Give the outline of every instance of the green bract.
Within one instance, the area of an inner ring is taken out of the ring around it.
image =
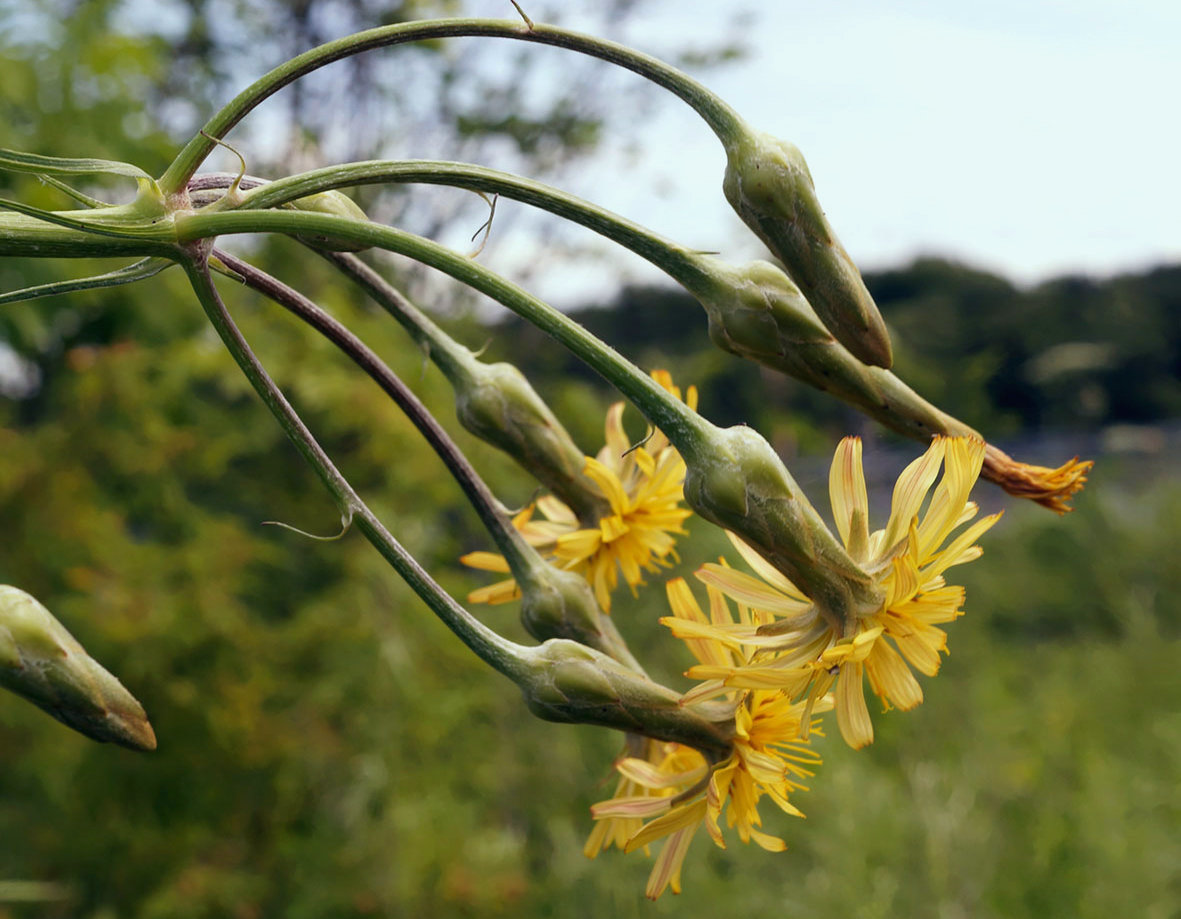
[[[529,650],[526,666],[516,679],[529,709],[537,716],[547,721],[595,724],[693,746],[709,756],[720,757],[728,754],[733,728],[731,713],[719,724],[680,704],[679,695],[597,651],[572,641],[555,639]]]
[[[449,376],[455,389],[457,416],[468,431],[505,452],[566,504],[583,520],[595,523],[607,508],[583,472],[587,457],[574,443],[567,431],[516,366],[506,363],[486,364],[473,357]]]
[[[886,327],[857,269],[830,226],[818,200],[811,175],[801,152],[793,145],[765,133],[747,131],[727,144],[728,159],[723,188],[727,199],[744,222],[753,230],[782,262],[830,331],[858,358],[868,364],[889,368],[892,363],[891,347]]]
[[[688,469],[684,489],[686,502],[705,519],[739,535],[806,594],[838,629],[881,606],[882,597],[869,576],[857,566],[821,519],[766,439],[749,427],[741,426],[714,430],[709,450],[684,455]]]
[[[359,205],[341,191],[330,190],[292,201],[290,206],[298,210],[344,217],[364,222],[368,222],[368,217]],[[351,241],[329,236],[314,235],[297,237],[312,246],[330,251],[347,252],[363,251],[369,247]]]

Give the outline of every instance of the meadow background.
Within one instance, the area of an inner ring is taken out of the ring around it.
[[[333,507],[214,339],[180,277],[167,273],[143,284],[0,308],[0,579],[34,593],[146,704],[161,745],[147,756],[86,741],[14,697],[0,698],[0,918],[5,919],[235,919],[394,916],[717,916],[769,911],[787,917],[1174,917],[1181,909],[1181,682],[1176,675],[1181,633],[1181,476],[1181,264],[1104,278],[1072,275],[1025,287],[964,263],[928,258],[866,276],[895,338],[899,375],[1021,459],[1055,465],[1078,453],[1097,460],[1090,484],[1064,519],[979,485],[977,499],[1006,516],[986,538],[984,559],[963,569],[968,614],[949,628],[951,653],[917,711],[879,716],[874,746],[854,753],[832,736],[820,742],[825,766],[799,802],[808,820],[770,816],[768,829],[790,843],[785,855],[697,839],[685,867],[686,894],[650,904],[642,896],[647,860],[612,852],[590,862],[581,855],[592,803],[608,795],[618,735],[530,719],[512,685],[474,660],[356,535],[323,544],[260,523],[272,519],[324,534],[338,525]],[[195,111],[202,117],[238,75],[226,48],[255,34],[306,46],[318,38],[314,4],[237,9],[236,33],[197,2],[178,4],[175,35],[125,17],[134,4],[0,3],[0,146],[132,160],[158,172]],[[404,543],[459,597],[481,582],[455,562],[461,553],[488,546],[474,515],[398,411],[322,342],[243,290],[228,293],[249,337],[327,448]],[[579,318],[635,361],[701,387],[703,412],[717,423],[750,423],[771,438],[817,506],[826,511],[827,460],[841,435],[865,437],[876,508],[885,512],[890,482],[920,447],[885,435],[851,409],[712,349],[699,308],[673,289],[630,286],[579,311]],[[489,158],[558,179],[610,124],[610,113],[574,92],[529,119],[493,119],[521,101],[478,69],[478,106],[442,80],[422,132],[456,158]],[[459,340],[522,366],[588,452],[598,450],[610,392],[552,343],[420,277],[404,279]],[[293,241],[255,242],[251,256],[309,292],[363,335],[457,432],[447,386],[391,323],[332,280]],[[673,686],[688,661],[663,630],[660,577],[621,601],[613,615],[640,658]],[[254,151],[254,173],[308,160],[316,126],[341,114],[326,83],[271,116],[311,126]],[[466,203],[402,192],[363,200],[369,209],[425,231],[455,222]],[[533,486],[503,458],[456,433],[507,504],[528,502]],[[83,272],[74,264],[0,260],[0,290]],[[725,544],[704,522],[691,520],[678,574],[715,557]],[[0,173],[0,192],[44,206],[63,206],[52,190]],[[485,621],[523,641],[512,608],[484,610]],[[390,18],[449,10],[448,3],[384,4]],[[459,74],[470,64],[427,49],[413,60]],[[361,151],[393,142],[373,124],[374,137],[356,134]],[[339,7],[360,20],[374,11],[355,1]],[[547,260],[568,255],[566,243],[545,249]]]

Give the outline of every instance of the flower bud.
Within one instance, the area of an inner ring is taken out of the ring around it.
[[[728,162],[723,185],[725,196],[741,218],[782,262],[828,328],[863,363],[889,368],[892,362],[891,346],[885,324],[857,269],[832,230],[817,199],[813,181],[802,153],[793,145],[763,132],[744,132],[727,145]]]
[[[96,662],[50,612],[34,598],[15,587],[0,585],[0,685],[29,700],[69,727],[97,741],[112,742],[137,750],[156,749],[156,738],[142,707],[117,679]]]
[[[520,585],[522,596],[520,615],[522,623],[530,635],[540,641],[558,638],[572,640],[602,652],[638,671],[640,668],[610,618],[602,614],[590,585],[581,574],[562,570],[540,560]]]
[[[593,525],[609,511],[596,486],[584,474],[586,459],[561,423],[519,370],[510,363],[487,364],[472,357],[456,364],[448,374],[456,394],[456,409],[460,422],[469,432],[506,453],[576,513],[579,519]]]
[[[828,529],[767,441],[749,426],[716,429],[707,449],[696,450],[692,457],[685,455],[688,468],[684,490],[687,503],[702,517],[740,536],[810,598],[841,635],[849,623],[880,608],[884,596],[868,574],[855,563]]]
[[[896,432],[923,442],[938,434],[954,436],[977,436],[973,430],[925,401],[889,370],[866,366],[824,328],[794,282],[777,267],[762,260],[735,267],[715,258],[701,257],[702,275],[688,287],[707,312],[711,339],[724,350],[789,375],[852,404]]]
[[[298,210],[347,218],[368,224],[369,219],[361,207],[345,194],[337,190],[329,190],[292,201],[290,206]],[[368,246],[341,238],[323,235],[301,236],[296,237],[301,241],[319,249],[341,252],[357,252],[367,250]]]
[[[725,351],[758,362],[856,404],[873,405],[881,401],[868,369],[825,328],[795,283],[778,267],[764,260],[735,267],[717,259],[702,260],[709,279],[693,286],[693,293],[708,313],[710,338]]]
[[[555,639],[529,650],[526,668],[514,677],[522,690],[527,706],[537,717],[554,722],[596,724],[657,739],[687,744],[716,759],[728,755],[733,727],[733,708],[721,712],[717,721],[704,717],[691,707],[682,706],[678,694],[597,651],[572,641]]]

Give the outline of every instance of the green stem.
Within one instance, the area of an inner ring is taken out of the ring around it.
[[[517,20],[454,19],[414,22],[368,30],[321,45],[290,60],[270,71],[217,112],[180,152],[157,183],[167,197],[174,199],[182,195],[186,184],[215,146],[215,140],[223,137],[256,106],[284,86],[328,63],[378,47],[449,37],[498,37],[551,45],[596,57],[637,73],[668,90],[692,106],[724,143],[746,128],[732,108],[705,87],[669,64],[616,43],[543,24],[530,27]]]
[[[529,451],[535,445],[507,436],[504,441],[488,436],[488,432],[465,420],[461,403],[479,388],[479,381],[490,369],[467,348],[455,341],[382,276],[355,255],[343,252],[315,250],[363,289],[404,328],[447,378],[456,394],[460,421],[470,432],[507,453],[570,508],[586,528],[597,527],[600,520],[610,512],[609,505],[583,471],[584,455],[551,412],[552,426],[543,441],[546,451],[541,457]],[[541,411],[550,412],[538,396],[532,392]]]
[[[232,271],[241,276],[246,285],[268,297],[318,331],[341,350],[387,393],[416,427],[444,463],[462,489],[509,565],[515,579],[523,586],[538,581],[543,560],[509,521],[508,513],[462,452],[429,411],[392,370],[362,341],[342,324],[304,295],[258,268],[222,250],[214,249],[212,254]]]
[[[710,282],[708,259],[604,208],[544,183],[472,164],[444,161],[414,161],[368,161],[323,168],[284,178],[256,187],[245,193],[238,208],[272,208],[323,191],[360,185],[393,182],[443,185],[499,195],[529,204],[586,227],[629,249],[659,268],[692,292]]]
[[[692,448],[709,439],[715,427],[662,388],[652,378],[564,314],[471,259],[434,242],[392,227],[308,212],[282,211],[237,211],[208,214],[197,212],[177,220],[177,234],[182,243],[237,233],[275,232],[293,235],[326,235],[403,254],[445,273],[496,300],[559,341],[622,392],[679,449]]]
[[[74,258],[136,256],[143,257],[160,256],[175,257],[176,250],[170,221],[162,220],[150,225],[124,206],[99,210],[45,212],[16,202],[6,201],[1,205],[18,213],[0,212],[0,257],[55,257]]]
[[[468,647],[493,668],[518,683],[529,676],[526,660],[529,649],[509,641],[483,625],[446,593],[384,527],[335,466],[258,360],[227,311],[213,282],[207,263],[208,249],[202,248],[181,262],[209,319],[236,362],[299,451],[314,469],[333,497],[345,518],[353,523],[408,584]]]
[[[430,357],[447,379],[452,381],[466,373],[475,358],[471,351],[451,337],[378,273],[352,253],[317,251],[319,255],[327,260],[370,295],[409,335],[420,349]]]

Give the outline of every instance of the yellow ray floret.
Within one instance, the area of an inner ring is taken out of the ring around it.
[[[968,496],[981,471],[986,445],[972,438],[935,438],[927,452],[905,468],[894,489],[890,516],[884,528],[871,532],[868,523],[868,503],[859,438],[847,438],[838,447],[830,472],[830,494],[836,527],[851,557],[879,583],[885,599],[877,610],[837,628],[827,621],[787,579],[735,536],[731,540],[755,576],[720,565],[705,565],[696,576],[737,602],[747,604],[775,621],[753,630],[739,626],[715,628],[751,653],[751,660],[739,665],[702,664],[689,671],[689,676],[706,680],[694,693],[701,698],[733,688],[781,691],[806,705],[800,726],[807,731],[811,707],[833,689],[838,723],[844,740],[856,749],[873,742],[873,728],[862,689],[866,678],[885,708],[911,709],[924,697],[913,671],[934,677],[947,650],[946,634],[939,626],[962,615],[964,589],[944,583],[945,571],[981,556],[975,541],[999,519],[999,513],[976,521],[977,508]]]
[[[615,764],[621,778],[615,797],[591,808],[598,825],[587,844],[588,855],[611,843],[633,852],[661,839],[665,840],[649,877],[646,893],[653,900],[667,889],[680,893],[682,865],[691,841],[702,824],[716,845],[725,848],[722,821],[745,843],[754,842],[769,851],[784,851],[786,842],[763,831],[759,805],[765,797],[790,816],[804,816],[789,799],[814,772],[821,758],[799,734],[805,705],[792,702],[783,691],[724,690],[734,708],[734,737],[730,756],[711,764],[700,752],[676,743],[649,743],[645,757],[624,757]],[[747,662],[747,653],[729,639],[713,637],[708,627],[755,626],[772,619],[739,605],[737,621],[719,590],[709,587],[710,614],[703,612],[684,580],[675,579],[666,586],[673,616],[661,621],[674,627],[685,626],[692,635],[685,642],[702,665],[731,666]],[[812,708],[817,714],[832,704],[825,698]],[[817,721],[811,729],[819,734]]]
[[[596,457],[586,457],[585,472],[609,510],[593,527],[583,526],[568,506],[550,495],[538,501],[535,507],[542,519],[534,518],[534,505],[513,519],[514,525],[541,554],[560,568],[580,572],[593,587],[599,605],[608,613],[620,576],[633,592],[646,573],[653,573],[675,560],[675,536],[685,534],[683,524],[692,513],[682,505],[685,463],[659,430],[638,446],[632,447],[622,425],[624,402],[613,404],[606,415],[605,444]],[[514,581],[508,580],[479,589],[468,596],[471,602],[502,603],[520,596]],[[477,551],[460,559],[470,567],[505,573],[509,570],[501,556]],[[653,378],[680,399],[681,394],[665,371],[656,371]],[[696,408],[696,389],[690,386],[685,399],[690,408]]]

